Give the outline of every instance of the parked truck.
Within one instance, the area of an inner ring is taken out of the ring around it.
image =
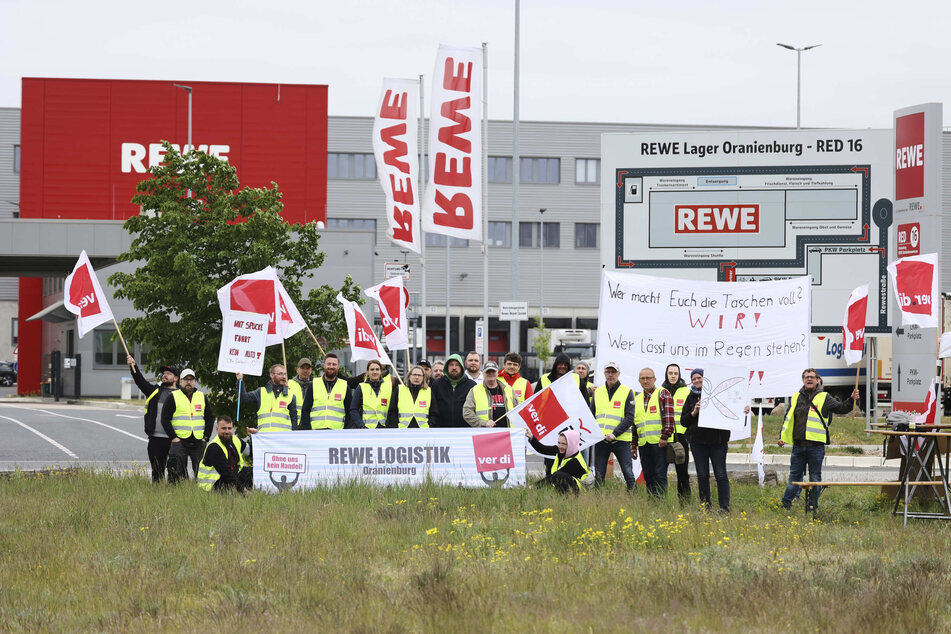
[[[596,345],[592,342],[593,337],[591,329],[551,329],[550,351],[552,357],[562,353],[567,354],[574,365],[579,361],[585,361],[593,368],[595,360]],[[529,329],[528,336],[530,342],[534,341],[536,329]],[[532,343],[531,350],[536,352]]]

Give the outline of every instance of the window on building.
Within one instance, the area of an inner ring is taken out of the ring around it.
[[[512,244],[511,239],[511,222],[494,222],[490,221],[488,224],[488,231],[487,242],[490,247],[511,248]]]
[[[560,182],[560,158],[538,158],[526,157],[520,159],[520,181],[524,183],[557,184]]]
[[[512,168],[512,157],[504,157],[488,156],[488,182],[493,183],[511,183],[513,179]]]
[[[375,159],[374,154],[354,153],[328,153],[328,179],[353,180],[373,180],[377,178]]]
[[[94,364],[102,366],[120,366],[125,365],[125,356],[121,345],[116,336],[116,331],[112,329],[107,330],[94,330]]]
[[[430,233],[425,233],[426,247],[445,247],[447,243],[447,235]],[[452,247],[468,247],[470,242],[466,239],[462,239],[454,237],[450,239],[449,244]]]
[[[14,145],[13,160],[13,171],[18,174],[21,170],[21,160],[20,145]]]
[[[521,222],[519,225],[519,247],[536,248],[540,246],[540,237],[541,223],[533,222]],[[545,240],[544,244],[545,248],[560,248],[560,224],[555,222],[544,222],[544,228]]]
[[[575,223],[575,249],[596,249],[599,245],[599,223]]]
[[[18,318],[14,317],[13,316],[11,326],[11,332],[12,336],[11,341],[11,345],[18,345]]]
[[[600,159],[579,159],[576,159],[576,183],[581,184],[600,184]]]
[[[376,219],[356,218],[327,218],[326,225],[327,228],[347,229],[368,229],[373,231],[374,235],[374,245],[376,241]]]

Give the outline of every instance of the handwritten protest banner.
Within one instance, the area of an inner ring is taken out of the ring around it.
[[[269,315],[237,311],[228,311],[223,318],[222,336],[217,371],[238,372],[249,375],[260,376],[263,371],[263,365],[269,319]]]
[[[801,373],[809,364],[809,350],[811,289],[809,277],[764,282],[718,282],[687,280],[603,271],[597,349],[599,370],[610,360],[621,365],[621,382],[634,384],[641,368],[650,367],[656,374],[658,384],[663,381],[666,364],[679,363],[686,378],[692,368],[716,365],[739,369],[747,379],[750,397],[769,397],[791,394],[801,387]]]

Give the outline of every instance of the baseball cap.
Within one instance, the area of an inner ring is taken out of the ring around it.
[[[418,365],[423,367],[430,368],[431,370],[431,365],[429,361],[427,359],[423,359],[418,362]]]
[[[620,372],[620,368],[618,364],[614,361],[610,361],[605,364],[604,369],[612,368],[617,371]]]
[[[191,376],[189,377],[195,378],[195,374],[193,370],[187,368],[182,371],[180,378],[185,378]]]
[[[179,378],[180,372],[175,366],[169,365],[161,366],[158,371],[160,374],[166,371],[170,371],[174,375]]]
[[[299,361],[297,365],[298,368],[304,366],[309,366],[313,367],[313,365],[310,359],[306,357],[302,357]]]
[[[498,366],[495,362],[489,361],[484,364],[482,371],[485,372],[492,371],[497,373],[499,369]]]

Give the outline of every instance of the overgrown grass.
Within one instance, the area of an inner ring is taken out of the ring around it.
[[[87,631],[459,631],[600,631],[635,628],[650,631],[941,631],[951,628],[951,610],[945,597],[951,578],[947,523],[914,522],[905,529],[874,490],[828,490],[823,497],[818,520],[779,508],[780,490],[734,485],[734,512],[728,516],[626,493],[620,485],[567,498],[543,489],[469,490],[438,486],[379,489],[359,485],[274,496],[258,492],[248,496],[206,494],[191,486],[152,485],[145,479],[72,472],[32,477],[17,475],[0,481],[0,630]]]

